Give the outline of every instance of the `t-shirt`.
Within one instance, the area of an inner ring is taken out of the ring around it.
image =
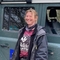
[[[30,30],[32,31],[25,31],[20,41],[20,57],[27,57],[28,55],[28,51],[30,43],[31,38],[31,34],[32,35],[34,30]]]

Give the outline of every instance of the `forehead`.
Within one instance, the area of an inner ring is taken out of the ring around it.
[[[26,15],[35,15],[35,13],[30,11],[26,12]]]

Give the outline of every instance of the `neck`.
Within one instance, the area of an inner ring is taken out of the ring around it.
[[[27,24],[26,30],[29,30],[27,31],[31,30],[35,29],[35,28],[37,24],[36,24],[32,26],[28,26]]]
[[[33,25],[28,25],[27,24],[28,28],[33,26],[37,24],[31,24]]]

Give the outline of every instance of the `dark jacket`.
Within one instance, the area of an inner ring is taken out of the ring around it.
[[[30,55],[28,59],[26,60],[48,60],[48,53],[47,44],[46,33],[42,28],[41,26],[37,25],[36,32],[33,42],[33,45],[31,51],[29,51],[30,53]],[[20,60],[19,54],[20,52],[20,42],[19,41],[23,34],[22,34],[24,30],[24,28],[21,28],[19,31],[19,36],[15,49],[13,56],[12,55],[12,60]]]

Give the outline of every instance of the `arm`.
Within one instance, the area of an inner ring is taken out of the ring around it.
[[[48,60],[48,53],[47,44],[47,40],[46,35],[41,36],[38,40],[37,44],[37,48],[35,56],[35,60]],[[40,42],[41,42],[41,43],[40,44]]]
[[[19,60],[19,42],[20,36],[21,32],[20,34],[21,30],[19,30],[18,35],[18,42],[17,40],[16,44],[13,55],[11,60]]]

